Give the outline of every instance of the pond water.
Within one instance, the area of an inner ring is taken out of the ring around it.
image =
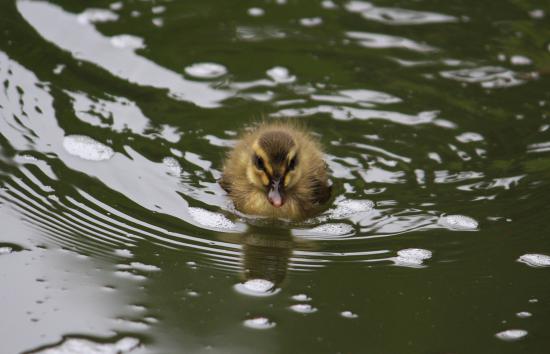
[[[549,353],[550,313],[550,9],[545,1],[514,0],[491,2],[464,0],[449,2],[404,0],[395,2],[266,0],[241,2],[137,0],[89,2],[12,0],[0,4],[0,278],[0,349],[10,353]],[[322,214],[300,223],[261,220],[237,214],[217,183],[224,156],[242,130],[256,121],[289,117],[304,121],[323,143],[334,186],[333,199]]]

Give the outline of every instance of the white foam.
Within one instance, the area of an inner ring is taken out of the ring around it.
[[[141,49],[145,48],[145,44],[143,39],[133,35],[124,34],[120,35],[112,36],[110,40],[112,45],[119,48]]]
[[[304,314],[308,314],[313,313],[317,311],[317,308],[316,308],[309,304],[293,304],[295,305],[291,305],[290,308],[292,311]]]
[[[308,27],[312,27],[320,25],[323,21],[322,18],[318,17],[314,17],[312,18],[303,18],[299,20],[300,24],[303,26]]]
[[[77,17],[77,21],[81,24],[86,24],[106,22],[110,22],[118,20],[119,16],[115,13],[109,10],[103,9],[90,8],[86,10]]]
[[[152,19],[152,23],[157,27],[162,27],[164,24],[164,20],[162,18],[158,17]]]
[[[87,339],[74,338],[68,339],[58,345],[34,352],[37,354],[73,354],[77,353],[96,354],[121,354],[128,353],[139,347],[140,343],[138,339],[130,337],[125,337],[114,343],[97,343]]]
[[[473,132],[465,132],[455,137],[457,140],[463,143],[465,143],[483,141],[483,136],[477,133]]]
[[[144,281],[148,279],[144,276],[135,274],[131,272],[127,271],[116,271],[114,274],[120,277],[127,279],[138,281]]]
[[[225,75],[227,71],[226,67],[220,64],[208,62],[203,62],[201,63],[196,63],[187,67],[184,69],[185,73],[195,78],[208,79],[216,78]]]
[[[244,326],[255,329],[269,329],[275,327],[276,323],[272,321],[265,317],[254,317],[256,318],[247,319],[243,322]]]
[[[192,290],[188,290],[186,293],[187,295],[193,297],[197,297],[201,295],[197,292]]]
[[[296,76],[290,74],[288,69],[280,66],[277,66],[267,70],[266,74],[273,80],[278,83],[290,83],[295,81],[296,80]]]
[[[115,3],[111,3],[109,7],[113,10],[121,10],[123,7],[123,3],[121,2],[113,2]]]
[[[527,57],[519,55],[515,55],[511,57],[510,56],[510,60],[511,64],[521,66],[529,65],[532,64],[532,60]]]
[[[529,14],[532,18],[537,19],[541,19],[545,17],[545,11],[541,9],[535,9],[531,11],[529,11]]]
[[[254,7],[248,9],[247,12],[250,16],[257,17],[262,16],[265,14],[265,10],[264,10],[261,8]]]
[[[233,222],[221,214],[213,212],[200,208],[194,207],[190,207],[188,210],[193,219],[198,223],[202,225],[207,227],[211,227],[221,229],[233,229],[237,226]]]
[[[533,267],[546,267],[550,266],[550,256],[542,254],[526,254],[519,257],[518,261],[526,264]]]
[[[511,330],[507,330],[497,333],[495,336],[500,339],[506,341],[514,341],[519,340],[526,336],[529,333],[525,330],[519,329],[509,329]]]
[[[397,266],[413,267],[418,267],[422,265],[424,261],[432,257],[432,252],[428,250],[424,249],[416,248],[411,248],[407,249],[399,250],[397,253],[398,256],[393,258],[392,259]]]
[[[368,212],[372,210],[374,206],[373,202],[369,200],[359,200],[345,199],[337,203],[336,208],[332,210],[332,217],[337,218],[344,218],[360,213]]]
[[[358,315],[350,311],[342,311],[340,314],[342,317],[350,319],[358,318]]]
[[[465,231],[472,230],[476,230],[478,227],[478,222],[472,218],[467,216],[459,215],[446,215],[448,216],[443,216],[439,218],[438,223],[439,225],[452,230]]]
[[[153,14],[160,14],[165,12],[167,7],[160,5],[152,8],[151,10]]]
[[[325,9],[333,9],[337,8],[337,6],[333,1],[329,0],[324,0],[321,2],[321,6]]]
[[[183,170],[180,164],[175,158],[171,157],[164,157],[162,161],[165,166],[170,170],[170,172],[178,176],[182,174]]]
[[[159,267],[138,262],[133,262],[129,265],[134,269],[143,271],[147,272],[158,271],[162,270]]]
[[[291,297],[292,300],[296,301],[307,302],[313,300],[308,295],[304,294],[296,294]]]
[[[531,312],[523,311],[521,312],[516,313],[516,316],[519,318],[528,318],[532,316]]]
[[[86,160],[95,161],[109,160],[114,154],[113,149],[87,136],[79,135],[69,135],[64,137],[63,142],[63,146],[68,153]]]
[[[310,229],[297,229],[292,231],[293,236],[324,236],[343,237],[347,237],[353,235],[355,230],[354,227],[348,224],[340,223],[330,223],[317,226]]]
[[[280,291],[280,289],[275,287],[274,283],[268,280],[264,279],[250,279],[243,283],[237,283],[234,287],[238,292],[246,295],[262,297],[274,295]]]
[[[133,253],[130,250],[126,249],[115,249],[114,252],[117,255],[123,257],[129,258],[133,257]]]

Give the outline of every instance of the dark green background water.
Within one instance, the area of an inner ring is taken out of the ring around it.
[[[5,1],[0,8],[0,353],[42,350],[49,353],[94,351],[152,353],[549,353],[550,347],[550,227],[550,8],[545,1],[323,1],[92,1]],[[324,214],[300,224],[268,223],[237,215],[216,183],[224,155],[239,131],[255,120],[294,116],[306,122],[324,143],[336,193]],[[213,79],[192,71],[204,62],[222,65]],[[265,319],[271,328],[249,328],[247,319]],[[503,330],[524,330],[522,338],[501,338]]]

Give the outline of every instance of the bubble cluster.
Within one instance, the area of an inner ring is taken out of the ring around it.
[[[272,321],[265,317],[255,317],[253,318],[247,319],[243,322],[244,326],[255,329],[268,329],[272,328],[276,326],[276,323]]]
[[[189,66],[184,69],[185,73],[190,76],[197,78],[204,79],[210,79],[217,78],[226,74],[227,72],[226,67],[220,64],[207,62],[197,63]]]
[[[418,267],[422,265],[424,261],[432,257],[432,252],[428,250],[424,249],[416,248],[410,248],[401,250],[400,249],[397,253],[398,256],[393,258],[392,259],[397,266],[413,267]]]
[[[63,146],[68,153],[86,160],[93,161],[109,160],[114,154],[113,149],[87,136],[81,135],[69,135],[63,138]]]
[[[246,295],[263,297],[264,296],[270,296],[278,293],[281,289],[276,288],[274,283],[268,280],[264,279],[251,279],[241,283],[237,283],[234,287],[238,292]]]
[[[478,229],[478,222],[472,218],[467,216],[459,215],[446,215],[448,216],[443,216],[439,218],[438,223],[439,225],[451,230],[464,231],[470,231]]]
[[[518,261],[526,264],[532,267],[546,267],[550,266],[550,256],[542,254],[526,254],[519,257]]]
[[[190,207],[188,210],[193,219],[198,223],[204,226],[209,227],[220,229],[233,229],[236,227],[234,223],[223,215],[218,213],[213,212],[200,208],[194,207]]]
[[[497,333],[495,336],[500,339],[506,341],[516,341],[521,339],[525,337],[528,333],[526,330],[520,329],[509,329],[511,330],[507,330]]]

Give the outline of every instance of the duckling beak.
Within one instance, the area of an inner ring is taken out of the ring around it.
[[[281,184],[281,179],[279,178],[273,180],[270,188],[268,194],[268,199],[271,204],[275,207],[277,208],[281,207],[284,203],[283,190]]]

